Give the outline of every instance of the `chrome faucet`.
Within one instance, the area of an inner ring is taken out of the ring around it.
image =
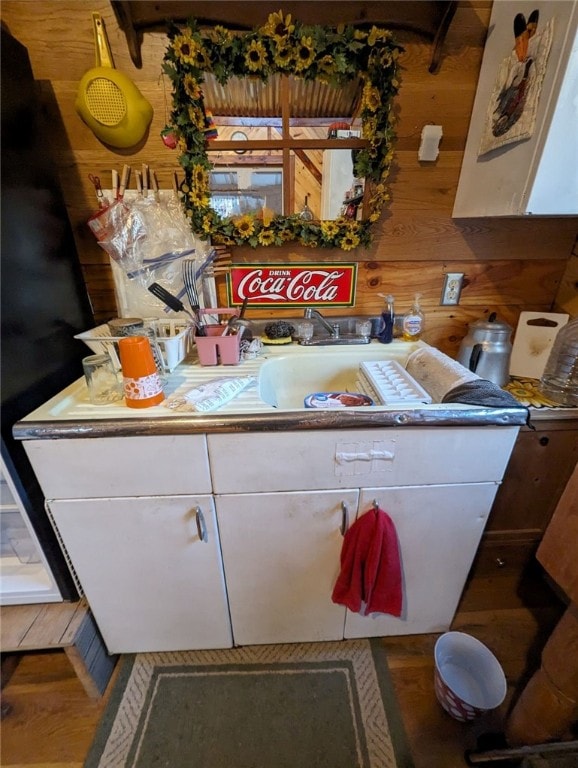
[[[307,307],[304,311],[304,318],[307,319],[317,318],[321,324],[330,335],[331,338],[335,339],[339,338],[340,331],[338,323],[331,324],[322,316],[320,312],[314,309]]]

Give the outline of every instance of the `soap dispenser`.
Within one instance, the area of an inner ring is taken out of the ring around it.
[[[385,306],[381,314],[376,335],[377,339],[382,343],[391,343],[393,339],[394,311],[394,298],[391,294],[385,295],[380,293],[379,296],[385,300]]]
[[[404,316],[402,337],[404,341],[416,341],[420,339],[423,333],[425,319],[419,303],[422,294],[416,293],[414,299],[412,306],[409,312]]]

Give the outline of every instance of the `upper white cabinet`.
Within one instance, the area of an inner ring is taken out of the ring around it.
[[[578,215],[578,1],[543,0],[524,2],[495,2],[493,8],[453,212],[453,218],[534,215]],[[527,51],[516,56],[513,20],[521,13],[527,21],[536,9],[539,15],[535,33],[529,40]],[[505,139],[517,140],[487,150]],[[530,118],[535,104],[535,122]]]

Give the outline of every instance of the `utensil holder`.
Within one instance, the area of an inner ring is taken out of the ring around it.
[[[240,335],[236,333],[231,335],[222,336],[228,326],[217,324],[204,325],[206,336],[196,336],[195,341],[200,364],[204,366],[214,366],[220,363],[224,365],[237,365],[240,361]],[[239,309],[219,308],[200,309],[200,315],[220,315],[239,316]]]

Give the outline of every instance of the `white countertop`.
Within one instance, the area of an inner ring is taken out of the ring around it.
[[[84,378],[79,379],[21,420],[14,428],[15,437],[22,439],[88,435],[92,437],[108,431],[123,434],[137,431],[141,434],[159,430],[165,432],[261,430],[274,429],[349,428],[354,425],[359,427],[432,425],[454,423],[519,425],[524,423],[524,410],[485,407],[455,403],[436,403],[399,408],[381,406],[319,410],[302,408],[279,409],[260,398],[258,380],[261,367],[269,360],[302,356],[322,362],[323,354],[346,355],[353,349],[368,360],[393,359],[404,365],[409,354],[417,348],[429,346],[423,342],[409,343],[397,340],[386,346],[373,340],[369,345],[316,347],[293,344],[281,346],[266,346],[257,358],[243,361],[238,365],[199,366],[195,351],[167,377],[165,388],[166,402],[144,409],[129,408],[124,401],[96,406],[90,403]],[[183,413],[169,408],[166,403],[171,396],[184,394],[193,387],[221,376],[255,376],[257,383],[243,391],[228,403],[209,413]],[[72,434],[78,426],[79,434]]]
[[[346,357],[352,350],[368,359],[395,359],[403,365],[411,352],[420,346],[427,346],[423,342],[409,343],[399,341],[386,345],[373,340],[369,345],[341,346],[302,346],[295,343],[277,346],[263,346],[262,352],[257,358],[243,361],[238,365],[201,366],[194,351],[166,377],[164,391],[166,398],[162,404],[144,409],[137,409],[126,406],[124,400],[109,404],[95,406],[90,403],[84,378],[80,378],[27,416],[23,420],[68,420],[81,421],[89,419],[150,418],[177,417],[181,415],[167,406],[168,399],[175,395],[182,395],[192,388],[220,377],[255,376],[257,383],[238,394],[233,400],[218,409],[220,415],[246,413],[268,413],[278,410],[260,397],[258,379],[261,367],[269,360],[303,355],[318,360],[321,366],[323,354],[329,352]],[[446,409],[447,405],[433,404],[418,407],[433,410]],[[386,406],[373,406],[373,410],[387,411],[392,409]],[[471,407],[455,404],[456,409]]]

